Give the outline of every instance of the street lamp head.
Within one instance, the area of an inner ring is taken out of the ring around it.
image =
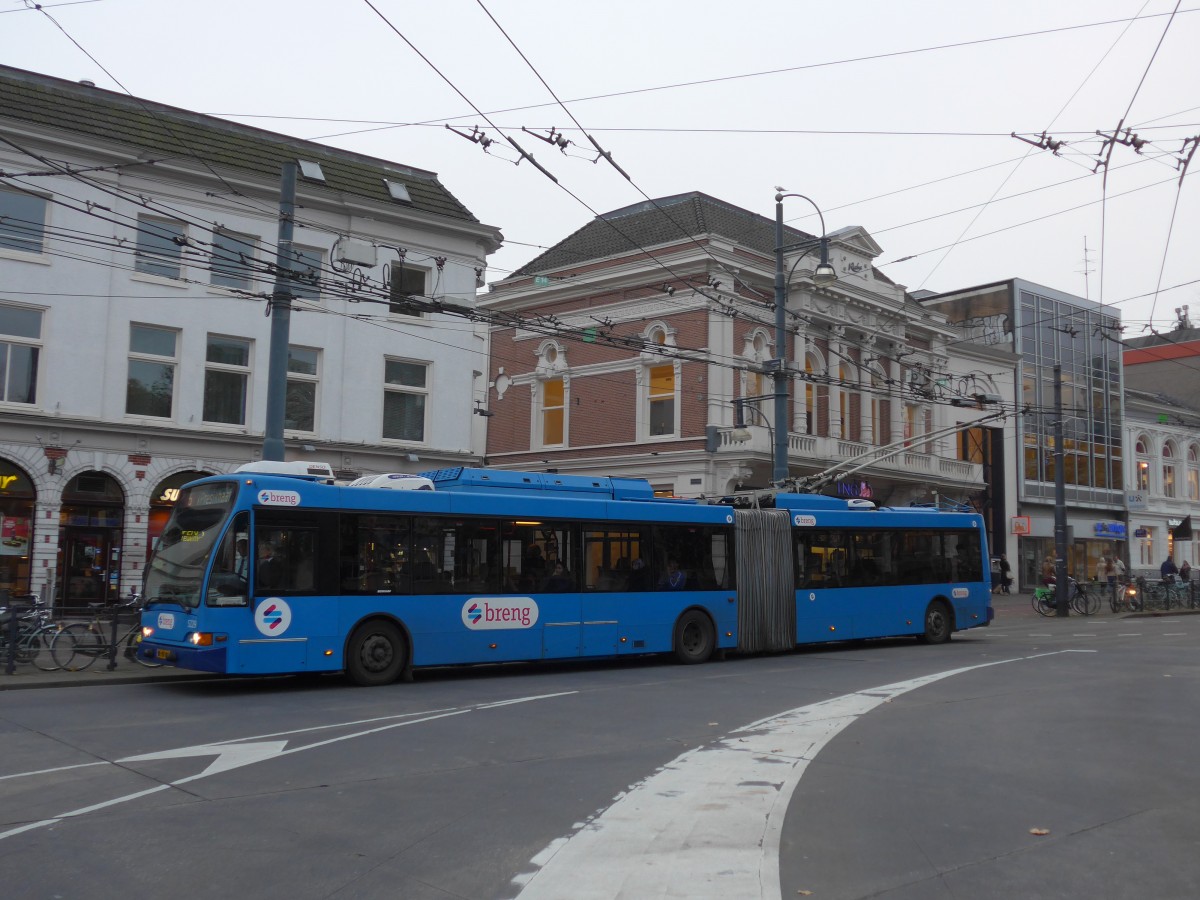
[[[827,262],[822,262],[817,265],[814,271],[812,278],[813,284],[822,285],[830,284],[837,281],[838,277],[836,272],[831,264]]]

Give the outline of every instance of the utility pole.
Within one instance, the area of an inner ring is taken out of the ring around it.
[[[297,175],[297,165],[294,161],[283,164],[281,179],[280,217],[276,259],[276,278],[270,302],[271,326],[266,414],[262,452],[263,460],[284,461],[283,437],[286,399],[287,367],[292,301],[292,248]]]
[[[789,478],[789,463],[790,402],[788,390],[788,377],[786,337],[786,316],[787,288],[784,270],[784,255],[787,250],[803,247],[820,250],[820,260],[814,271],[812,279],[814,285],[826,285],[838,279],[828,259],[828,239],[821,210],[811,198],[801,194],[784,192],[783,188],[776,187],[774,223],[775,262],[774,301],[775,357],[770,362],[773,372],[774,405],[773,462],[772,482],[779,487]],[[821,237],[788,246],[784,246],[783,200],[788,197],[797,197],[810,203],[818,213],[821,229]]]
[[[1062,366],[1056,364],[1053,369],[1054,377],[1054,444],[1053,456],[1055,463],[1055,522],[1054,529],[1056,564],[1055,569],[1056,585],[1056,614],[1059,618],[1068,616],[1070,595],[1067,567],[1067,531],[1065,501],[1065,456],[1063,448]]]
[[[789,474],[788,450],[790,407],[787,381],[786,360],[786,296],[783,265],[784,250],[783,197],[777,193],[776,200],[774,239],[775,247],[774,318],[775,337],[774,382],[774,415],[775,419],[772,482],[777,485],[786,480]]]

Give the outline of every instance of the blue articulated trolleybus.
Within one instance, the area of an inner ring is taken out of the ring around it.
[[[146,569],[141,655],[183,668],[234,675],[343,671],[358,685],[386,684],[418,667],[666,653],[685,663],[700,663],[723,651],[777,651],[812,642],[909,635],[937,644],[958,630],[989,624],[992,615],[983,522],[979,515],[919,509],[875,509],[870,503],[815,495],[778,493],[771,509],[740,509],[731,504],[656,498],[645,480],[457,468],[416,475],[380,475],[338,485],[328,465],[262,462],[185,485]]]

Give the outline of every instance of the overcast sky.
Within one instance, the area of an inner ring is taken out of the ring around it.
[[[0,63],[120,91],[430,170],[484,222],[501,228],[508,244],[491,258],[490,280],[497,280],[600,214],[637,202],[697,190],[773,218],[775,185],[809,196],[823,213],[827,231],[859,224],[884,248],[877,265],[908,288],[945,291],[1017,276],[1114,306],[1126,323],[1126,337],[1171,327],[1183,303],[1200,319],[1200,152],[1179,184],[1184,139],[1200,135],[1200,1],[1147,0],[860,0],[856,2],[663,0],[107,0],[48,0],[39,13],[20,0],[0,0]],[[793,198],[785,205],[789,223],[814,233],[821,229],[810,205]],[[558,178],[558,185],[516,154],[491,127],[501,128]],[[445,128],[446,122],[468,134],[476,125],[497,140],[488,151]],[[1119,124],[1147,143],[1140,149],[1104,141]],[[1043,132],[1064,144],[1056,155],[1010,136],[1013,131],[1036,142]],[[544,134],[553,127],[572,142],[563,152],[520,128]],[[578,125],[609,152],[631,180],[600,159]]]

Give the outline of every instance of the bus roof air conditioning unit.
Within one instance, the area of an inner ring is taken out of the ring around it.
[[[434,490],[432,479],[423,476],[401,473],[388,473],[361,477],[350,483],[348,487],[369,487],[394,490]]]

